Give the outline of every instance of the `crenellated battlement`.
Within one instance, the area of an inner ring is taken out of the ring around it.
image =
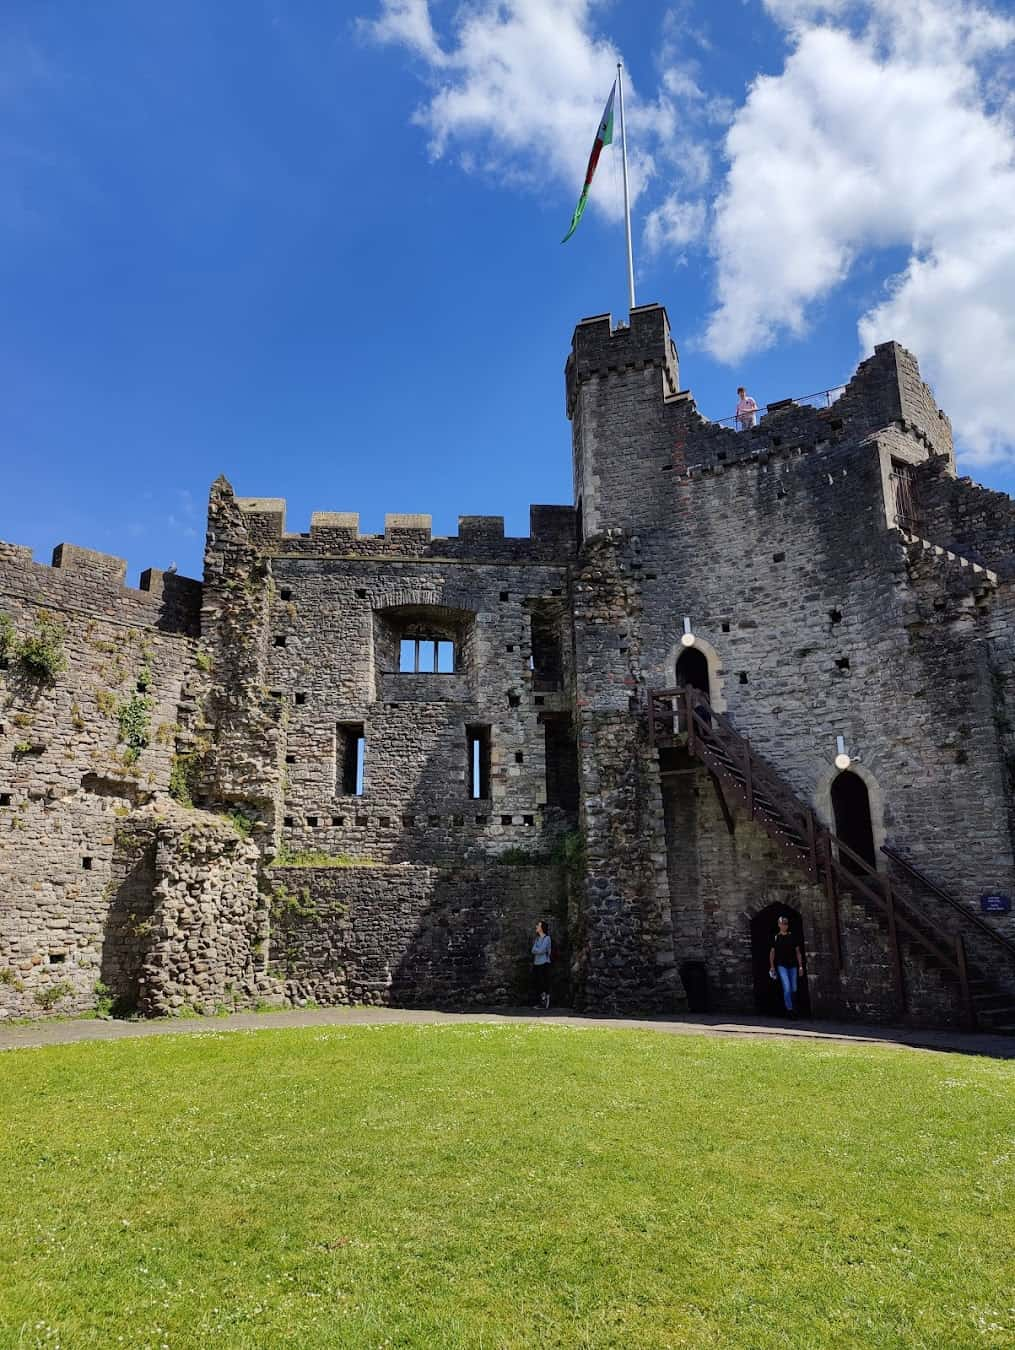
[[[529,536],[505,536],[504,516],[459,515],[457,536],[433,536],[431,515],[419,513],[386,513],[383,534],[361,533],[358,512],[313,511],[308,533],[286,532],[286,500],[281,498],[237,497],[236,501],[251,539],[261,551],[272,556],[437,556],[471,558],[530,558],[537,561],[569,557],[575,550],[575,511],[569,506],[531,505]]]
[[[4,594],[28,604],[59,610],[68,609],[189,635],[198,634],[202,586],[200,581],[153,567],[142,571],[137,589],[126,584],[127,562],[121,558],[64,542],[54,548],[50,565],[35,561],[33,548],[0,540],[0,608]]]

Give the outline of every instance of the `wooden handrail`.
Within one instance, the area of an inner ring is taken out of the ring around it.
[[[839,898],[841,890],[858,891],[886,916],[892,950],[894,974],[901,1005],[905,1006],[904,971],[899,941],[900,929],[958,979],[968,1017],[975,1024],[964,946],[959,935],[952,941],[932,921],[900,899],[887,878],[835,834],[817,822],[812,809],[805,807],[776,771],[753,752],[748,738],[738,731],[725,715],[715,710],[704,692],[687,685],[670,689],[649,691],[648,702],[650,741],[654,744],[656,717],[671,728],[675,714],[686,728],[688,752],[703,760],[711,754],[717,761],[712,770],[736,770],[751,819],[768,816],[758,809],[758,793],[770,801],[777,814],[770,825],[782,824],[784,836],[796,834],[800,840],[800,853],[817,881],[823,879],[832,912],[834,949],[837,966],[842,968]],[[1015,956],[1015,945],[941,890],[906,859],[887,846],[881,846],[885,854]],[[730,765],[725,765],[717,750],[721,747]]]
[[[1015,958],[1015,943],[989,925],[978,915],[946,892],[929,878],[914,864],[893,848],[887,845],[881,845],[881,852],[899,865],[913,878],[947,904],[966,922],[972,925],[982,932],[996,944],[1004,948],[1010,957]]]

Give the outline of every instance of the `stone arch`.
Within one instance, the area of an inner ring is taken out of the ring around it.
[[[820,820],[834,833],[836,829],[835,812],[833,808],[832,793],[833,785],[842,773],[851,773],[861,780],[867,792],[872,836],[874,864],[877,870],[884,870],[884,856],[880,850],[886,838],[884,822],[884,795],[876,777],[863,765],[854,759],[848,770],[840,770],[831,764],[824,769],[816,787],[813,799],[814,808]]]
[[[683,653],[690,650],[699,650],[705,658],[709,675],[709,687],[707,691],[712,707],[718,712],[726,712],[727,704],[723,694],[725,683],[721,659],[718,652],[710,643],[696,635],[692,646],[688,648],[678,641],[671,646],[665,662],[665,688],[675,681],[677,662]]]

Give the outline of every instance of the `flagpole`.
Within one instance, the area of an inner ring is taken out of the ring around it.
[[[628,169],[627,144],[622,72],[622,65],[619,61],[617,65],[620,111],[623,172],[624,204],[626,233],[628,283],[630,310],[636,307],[631,220]]]

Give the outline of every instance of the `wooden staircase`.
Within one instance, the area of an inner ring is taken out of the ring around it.
[[[661,747],[682,744],[715,775],[721,785],[766,832],[810,881],[823,887],[830,905],[835,959],[840,971],[843,966],[840,908],[844,896],[860,904],[887,934],[900,1013],[905,1014],[907,1005],[902,943],[959,988],[968,1028],[986,1024],[993,1030],[1015,1033],[1015,998],[989,972],[1000,967],[1015,981],[1015,945],[929,879],[906,856],[887,846],[881,850],[891,862],[895,877],[874,868],[822,824],[772,766],[759,755],[724,715],[714,710],[703,692],[687,687],[648,691],[649,743]]]

